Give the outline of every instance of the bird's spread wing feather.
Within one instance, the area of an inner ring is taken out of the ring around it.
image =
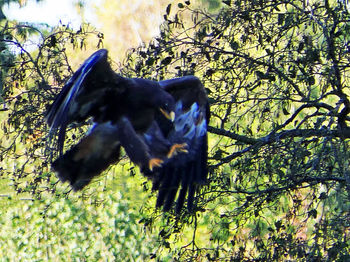
[[[100,113],[106,99],[110,99],[110,96],[117,95],[124,91],[123,86],[118,84],[124,80],[112,70],[107,60],[107,50],[101,49],[89,57],[71,77],[62,89],[49,109],[46,115],[46,120],[50,128],[50,132],[54,133],[59,129],[60,133],[59,138],[59,147],[62,152],[63,147],[65,132],[67,125],[75,121],[81,121],[86,120],[89,116],[101,118]]]
[[[207,97],[204,88],[199,79],[193,76],[182,77],[182,78],[160,81],[160,85],[176,99],[176,115],[174,123],[163,122],[162,118],[158,118],[158,122],[161,127],[166,138],[172,144],[187,144],[187,152],[178,154],[168,160],[161,168],[156,170],[150,176],[154,176],[154,189],[158,190],[157,206],[162,206],[165,211],[170,210],[177,195],[176,212],[180,212],[187,195],[187,206],[189,210],[192,210],[195,193],[198,186],[206,182],[207,176],[207,124],[209,120],[209,109]]]
[[[60,93],[55,100],[50,108],[46,116],[47,121],[48,125],[52,128],[57,128],[68,121],[69,111],[73,106],[73,102],[75,98],[84,86],[83,83],[87,76],[97,63],[98,62],[106,58],[106,50],[102,49],[95,53],[89,58],[83,64],[74,74],[65,85]]]
[[[106,169],[112,164],[116,163],[119,159],[120,148],[120,144],[118,136],[118,126],[109,122],[94,125],[88,134],[76,145],[62,155],[52,163],[53,169],[57,172],[59,177],[63,182],[68,181],[74,190],[80,190],[89,183],[96,176]]]

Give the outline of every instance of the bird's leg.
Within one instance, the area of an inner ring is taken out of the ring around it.
[[[168,158],[171,158],[181,152],[184,153],[188,153],[188,150],[186,148],[188,147],[187,143],[183,143],[181,144],[176,144],[172,145],[167,155]]]
[[[160,167],[161,165],[164,161],[158,158],[152,158],[151,160],[150,158],[148,165],[149,163],[149,170],[152,171],[153,171],[153,168],[156,167]]]

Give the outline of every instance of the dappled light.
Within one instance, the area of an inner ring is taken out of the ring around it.
[[[349,172],[350,106],[349,91],[350,15],[346,1],[223,1],[210,12],[187,1],[181,1],[165,5],[160,33],[148,43],[129,50],[124,61],[118,68],[112,63],[113,69],[125,77],[140,77],[158,81],[194,74],[203,83],[209,99],[211,116],[208,128],[208,161],[209,179],[194,198],[195,208],[191,212],[185,209],[177,214],[170,212],[162,213],[154,206],[156,193],[152,193],[151,185],[127,159],[122,151],[121,166],[109,168],[81,193],[74,193],[64,184],[60,184],[49,166],[57,156],[57,137],[49,135],[43,116],[60,89],[73,73],[71,57],[89,48],[96,50],[102,47],[107,37],[87,24],[76,30],[63,26],[45,32],[33,27],[13,22],[1,23],[1,87],[0,91],[1,149],[1,188],[33,200],[33,210],[40,210],[44,216],[35,218],[30,208],[17,217],[12,211],[1,221],[8,228],[21,231],[28,242],[21,240],[21,248],[17,245],[21,233],[10,235],[6,248],[17,246],[17,252],[33,254],[33,260],[57,255],[49,245],[58,245],[51,231],[42,234],[43,248],[37,247],[20,222],[27,216],[29,226],[40,221],[63,237],[69,235],[69,244],[93,238],[99,239],[93,250],[84,244],[80,250],[69,251],[59,244],[63,257],[86,260],[109,258],[118,260],[195,261],[348,261],[350,252],[349,227],[350,219]],[[77,143],[87,129],[89,121],[68,125],[64,151]],[[39,41],[35,50],[28,51],[24,44],[30,35],[36,35]],[[131,259],[123,251],[118,258],[119,245],[127,245],[126,250],[138,250]],[[72,221],[80,224],[73,227],[74,234],[63,229]],[[64,223],[62,228],[54,227],[53,223]],[[94,202],[101,205],[90,212]],[[55,205],[64,211],[58,213]]]

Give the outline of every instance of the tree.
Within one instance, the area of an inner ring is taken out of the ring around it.
[[[14,61],[14,55],[9,52],[8,47],[8,46],[4,43],[12,37],[8,34],[7,26],[7,22],[6,17],[2,10],[5,5],[9,5],[11,2],[15,2],[22,6],[26,4],[27,0],[20,1],[18,0],[0,0],[0,62],[1,66],[0,73],[0,104],[4,101],[2,97],[3,89],[3,80],[7,74],[8,70],[12,65],[13,59]],[[30,30],[23,30],[27,32],[25,33],[30,33]],[[37,0],[38,3],[41,0]]]
[[[12,53],[15,57],[8,65],[7,74],[3,81],[3,97],[1,121],[2,137],[1,145],[2,175],[11,179],[16,192],[29,192],[33,194],[39,194],[43,191],[54,191],[51,187],[39,188],[43,181],[49,182],[51,177],[49,167],[49,163],[54,156],[46,153],[50,148],[50,139],[47,135],[48,130],[43,117],[47,109],[48,102],[58,90],[58,86],[62,86],[66,82],[73,71],[68,60],[67,52],[72,49],[84,49],[86,39],[93,34],[96,40],[96,46],[100,45],[102,38],[101,34],[88,26],[84,26],[75,31],[64,25],[55,29],[49,33],[40,31],[39,29],[29,25],[15,22],[8,22],[2,28],[4,37],[1,41]],[[27,49],[29,43],[33,45],[33,35],[37,37],[36,50],[30,53]]]
[[[188,260],[206,256],[209,260],[228,259],[239,261],[266,261],[286,259],[341,261],[349,259],[349,240],[347,234],[349,227],[349,119],[350,106],[347,88],[349,81],[349,14],[344,1],[222,1],[226,6],[216,17],[203,12],[192,10],[184,4],[178,4],[184,10],[169,18],[160,36],[146,49],[140,49],[131,55],[124,73],[162,79],[166,77],[195,74],[203,80],[212,102],[211,140],[210,182],[198,202],[198,214],[192,217],[197,234],[193,234],[193,239],[177,253],[179,260]],[[179,231],[179,224],[187,220],[183,217],[173,220],[162,230],[164,242],[168,242],[169,237]],[[192,25],[184,24],[180,17],[186,10],[193,15]],[[203,245],[201,237],[212,244]],[[208,238],[202,236],[209,233]]]
[[[349,84],[349,45],[350,17],[345,1],[328,0],[320,1],[248,1],[222,1],[225,7],[216,15],[192,9],[188,0],[178,4],[179,11],[173,12],[174,4],[166,7],[165,22],[159,36],[147,46],[131,51],[121,71],[125,76],[136,76],[160,80],[172,77],[194,74],[204,81],[211,102],[210,145],[210,178],[197,201],[196,213],[166,214],[159,220],[159,213],[147,205],[142,208],[145,216],[142,221],[146,227],[159,228],[160,246],[170,252],[178,261],[189,261],[198,259],[244,261],[298,260],[303,261],[345,261],[349,259],[350,247],[349,234],[349,139],[350,103],[347,88]],[[9,139],[2,143],[3,173],[12,178],[16,190],[39,193],[45,190],[59,193],[54,177],[48,170],[50,146],[47,142],[47,129],[41,117],[49,100],[53,98],[56,90],[47,84],[58,86],[69,77],[60,71],[70,69],[65,52],[67,46],[81,44],[90,31],[83,30],[76,32],[64,28],[44,37],[35,56],[22,48],[6,81],[5,94],[8,118],[1,128]],[[19,148],[15,141],[21,141],[24,145]],[[161,251],[151,257],[162,257]],[[19,41],[7,42],[18,46]],[[191,22],[182,18],[191,17]],[[77,138],[69,134],[69,139]]]

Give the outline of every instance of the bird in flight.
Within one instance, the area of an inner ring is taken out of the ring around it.
[[[174,207],[177,214],[182,210],[187,196],[187,209],[192,212],[195,194],[200,185],[205,184],[207,177],[207,126],[209,119],[209,108],[208,101],[204,87],[198,78],[194,76],[186,76],[178,78],[160,81],[155,81],[139,78],[129,78],[123,77],[113,71],[107,59],[107,50],[103,49],[97,51],[88,58],[73,75],[59,93],[50,107],[46,115],[46,120],[52,134],[58,134],[58,149],[61,155],[51,164],[61,181],[68,181],[74,190],[80,190],[90,183],[90,181],[119,160],[121,147],[123,147],[130,160],[140,167],[141,172],[153,181],[153,189],[158,191],[156,207],[162,207],[165,212]],[[67,126],[74,122],[83,123],[92,118],[93,124],[89,132],[75,145],[63,153],[65,135]]]

